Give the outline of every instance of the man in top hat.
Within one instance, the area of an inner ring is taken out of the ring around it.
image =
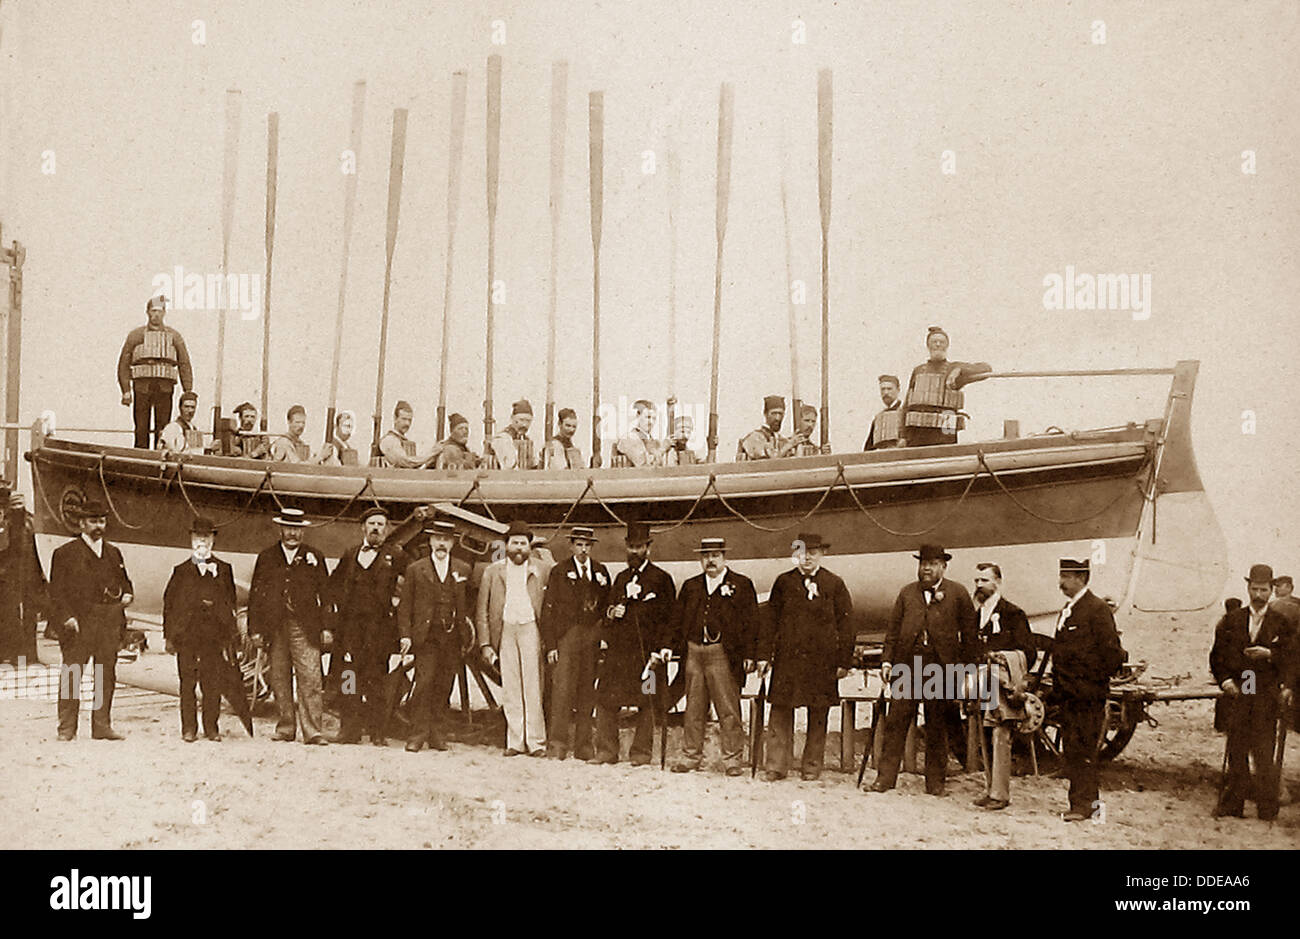
[[[191,524],[191,557],[174,567],[164,592],[163,603],[164,635],[167,653],[176,655],[182,735],[186,742],[196,741],[198,730],[196,683],[202,695],[202,719],[204,736],[211,741],[220,741],[219,720],[222,692],[227,664],[224,654],[239,636],[235,616],[237,598],[231,565],[212,554],[216,528],[210,519],[197,516]]]
[[[882,373],[878,378],[879,391],[884,408],[874,416],[864,447],[864,451],[897,446],[901,430],[901,415],[900,383],[897,376]]]
[[[257,431],[258,409],[250,402],[244,401],[234,409],[239,421],[238,431],[230,437],[230,451],[228,455],[248,459],[267,459],[270,454],[270,444],[268,436]]]
[[[0,477],[0,661],[19,665],[21,660],[30,665],[39,665],[36,640],[37,611],[48,607],[47,582],[36,546],[33,519],[27,511],[22,493],[12,491],[11,484]],[[49,615],[47,629],[51,638],[57,630],[54,617]]]
[[[1227,776],[1213,815],[1243,817],[1245,800],[1253,796],[1260,820],[1276,819],[1279,805],[1279,782],[1274,763],[1278,720],[1284,718],[1292,703],[1297,679],[1294,655],[1298,638],[1295,613],[1287,603],[1269,602],[1273,581],[1273,570],[1266,564],[1254,564],[1246,577],[1249,604],[1225,614],[1216,626],[1210,658],[1211,672],[1223,691],[1227,736]]]
[[[86,665],[94,658],[94,705],[91,718],[92,739],[120,740],[124,738],[112,728],[111,715],[117,655],[126,626],[125,608],[133,602],[133,588],[119,549],[104,539],[108,513],[103,503],[91,499],[83,504],[78,514],[79,536],[56,549],[52,555],[50,577],[51,622],[57,624],[63,665],[60,671],[58,714],[58,739],[73,740],[78,726],[81,678]]]
[[[652,436],[657,414],[655,405],[647,399],[640,399],[633,403],[634,422],[628,432],[619,438],[613,446],[612,457],[616,465],[628,465],[636,467],[661,466],[665,463],[666,444]]]
[[[403,576],[411,560],[399,546],[387,543],[389,524],[388,512],[377,506],[365,510],[361,522],[362,543],[345,550],[328,581],[328,608],[334,613],[334,642],[331,658],[331,675],[339,678],[341,695],[339,743],[357,744],[365,732],[376,747],[386,745],[387,712],[384,697],[389,656],[398,650],[397,608]]]
[[[637,707],[637,720],[629,755],[634,766],[651,763],[655,712],[661,721],[667,718],[660,704],[667,687],[666,666],[672,655],[670,635],[676,590],[672,576],[650,561],[651,533],[647,522],[629,522],[625,536],[627,566],[617,574],[609,591],[601,635],[606,650],[598,671],[596,743],[596,762],[613,764],[619,760],[618,716],[623,707]]]
[[[493,436],[488,443],[490,454],[495,459],[497,468],[504,469],[535,469],[535,462],[532,439],[527,436],[533,417],[532,405],[524,398],[513,403],[510,421],[502,432]]]
[[[197,409],[198,395],[190,390],[182,393],[179,400],[179,414],[176,420],[169,422],[158,436],[158,449],[173,456],[188,453],[202,453],[204,448],[202,431],[193,423]]]
[[[839,702],[838,683],[851,665],[855,636],[849,621],[853,603],[843,579],[822,566],[829,544],[817,533],[800,533],[793,545],[794,567],[775,578],[760,632],[758,669],[761,677],[771,662],[773,671],[768,699],[772,707],[770,722],[772,738],[766,752],[765,780],[774,781],[786,777],[793,758],[794,710],[799,707],[807,708],[807,735],[801,759],[801,777],[805,780],[817,780],[822,770],[826,741],[828,709]]]
[[[740,715],[740,688],[746,672],[753,670],[759,615],[756,592],[751,579],[727,567],[725,538],[702,538],[698,549],[702,572],[683,583],[675,610],[671,648],[685,663],[687,705],[684,723],[684,758],[673,765],[673,772],[688,772],[699,768],[703,758],[705,723],[711,703],[718,716],[721,733],[722,754],[728,776],[741,776],[744,739]]]
[[[1069,780],[1069,810],[1062,816],[1067,822],[1090,819],[1100,807],[1098,783],[1098,749],[1103,726],[1110,679],[1122,666],[1124,658],[1110,605],[1089,590],[1090,564],[1088,560],[1061,559],[1059,569],[1059,586],[1067,601],[1059,615],[1050,653],[1052,658],[1051,699],[1060,706],[1064,771]]]
[[[937,668],[948,674],[956,674],[952,667],[972,663],[976,615],[973,601],[963,585],[944,577],[950,556],[942,547],[926,543],[914,557],[918,560],[917,580],[901,588],[889,617],[883,647],[881,673],[890,697],[881,763],[871,791],[884,792],[895,787],[908,731],[914,723],[918,707],[924,703],[926,793],[943,796],[949,748],[949,730],[954,724],[954,698],[964,693],[964,688],[932,688],[921,679]]]
[[[483,573],[477,600],[476,633],[482,655],[489,664],[499,663],[502,683],[502,705],[507,724],[505,755],[545,756],[545,726],[542,703],[541,638],[539,628],[547,571],[546,567],[531,558],[532,534],[527,523],[517,520],[510,524],[506,534],[505,557],[491,563]]]
[[[783,396],[769,395],[764,398],[765,424],[742,437],[739,443],[736,460],[741,461],[787,457],[793,453],[797,444],[794,439],[788,439],[780,436],[780,429],[784,420],[785,402]]]
[[[570,751],[580,760],[590,760],[593,755],[593,717],[595,705],[596,659],[610,578],[604,565],[591,559],[590,552],[596,541],[594,529],[575,525],[568,534],[573,553],[570,560],[550,567],[540,619],[542,645],[548,663],[553,664],[548,731],[548,757],[565,759]]]
[[[117,368],[117,376],[122,395],[121,401],[124,406],[133,406],[134,447],[147,450],[156,445],[157,437],[171,418],[174,389],[178,377],[185,392],[192,391],[193,376],[190,358],[184,341],[179,332],[164,324],[167,297],[155,296],[146,303],[147,324],[130,330],[120,353]]]
[[[324,447],[318,461],[324,465],[337,466],[359,466],[359,453],[350,441],[355,429],[355,416],[351,410],[341,410],[335,416],[333,432],[329,441]]]
[[[454,522],[431,518],[425,521],[423,530],[430,540],[431,554],[409,564],[402,586],[402,596],[398,611],[401,654],[415,653],[415,684],[411,700],[411,733],[405,746],[408,751],[417,752],[427,743],[435,750],[446,750],[444,731],[448,701],[464,653],[473,647],[467,589],[471,571],[466,563],[451,556],[456,530]]]
[[[449,418],[450,435],[438,444],[435,469],[476,469],[480,464],[480,458],[468,446],[470,427],[468,419],[461,414],[453,413]]]
[[[324,556],[317,549],[303,542],[303,532],[309,525],[302,510],[286,507],[273,519],[279,530],[279,540],[258,555],[251,581],[248,608],[248,631],[258,648],[269,644],[270,680],[279,714],[274,740],[292,741],[300,724],[305,744],[326,745],[323,727],[321,648],[333,640],[325,621],[328,592],[328,572]],[[298,690],[295,715],[294,685]]]
[[[586,466],[581,450],[575,443],[573,438],[578,426],[578,420],[575,410],[566,407],[559,410],[557,417],[558,424],[555,435],[544,446],[541,469],[580,469]]]
[[[902,409],[900,447],[911,447],[957,443],[958,431],[965,427],[964,396],[961,390],[966,384],[983,379],[993,369],[986,363],[951,362],[947,358],[950,338],[940,326],[930,326],[926,340],[929,359],[913,369]]]
[[[418,455],[416,443],[406,436],[413,422],[413,408],[406,400],[399,400],[395,405],[393,427],[381,437],[378,445],[380,453],[379,465],[400,468],[422,468],[428,465],[434,455]]]

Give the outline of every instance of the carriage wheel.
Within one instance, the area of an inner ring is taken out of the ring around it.
[[[1141,706],[1121,701],[1107,700],[1099,749],[1099,759],[1103,762],[1111,761],[1122,752],[1135,733],[1139,720],[1143,716]],[[1040,761],[1045,752],[1049,761],[1060,763],[1063,741],[1059,710],[1050,707],[1047,716],[1036,737]]]

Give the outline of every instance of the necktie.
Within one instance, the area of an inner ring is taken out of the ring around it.
[[[215,577],[217,572],[215,563],[207,562],[198,564],[199,569],[202,576],[211,576]]]

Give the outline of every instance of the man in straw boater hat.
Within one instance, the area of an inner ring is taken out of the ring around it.
[[[332,637],[325,620],[328,589],[326,560],[319,550],[303,542],[303,531],[310,525],[301,509],[283,508],[273,520],[279,529],[279,541],[258,554],[250,586],[248,610],[248,631],[258,648],[269,644],[270,680],[279,714],[274,740],[292,741],[300,724],[305,744],[326,745],[323,729],[321,646],[330,644]],[[295,712],[294,685],[298,692]]]
[[[534,469],[536,465],[532,440],[527,435],[533,419],[533,412],[530,402],[526,399],[520,399],[512,405],[511,418],[506,427],[488,441],[488,452],[483,456],[495,459],[497,469]]]
[[[111,716],[117,655],[126,626],[125,608],[133,602],[133,587],[119,549],[104,539],[108,511],[102,502],[88,499],[77,512],[80,535],[53,551],[50,570],[50,623],[57,624],[63,664],[60,671],[58,711],[58,740],[73,740],[76,735],[79,717],[81,676],[90,659],[94,660],[94,703],[91,716],[92,739],[119,740],[124,738],[112,727]]]
[[[386,510],[376,505],[365,510],[360,523],[362,542],[345,550],[327,583],[327,608],[333,612],[335,642],[331,651],[331,675],[338,679],[341,695],[339,743],[356,744],[365,732],[375,746],[386,746],[387,709],[384,695],[389,657],[398,650],[397,606],[403,577],[411,560],[399,546],[388,543],[389,517]]]
[[[748,577],[729,568],[726,563],[727,546],[724,537],[702,538],[697,549],[702,571],[682,584],[674,614],[672,649],[685,663],[687,705],[684,723],[684,750],[682,759],[673,765],[673,772],[690,772],[702,764],[706,721],[711,703],[719,718],[723,758],[728,776],[741,776],[744,740],[740,714],[740,688],[746,672],[753,670],[759,613],[754,585]]]
[[[1213,815],[1243,817],[1245,799],[1254,798],[1260,820],[1273,820],[1278,814],[1280,780],[1277,773],[1275,746],[1279,719],[1286,720],[1297,682],[1297,618],[1289,602],[1268,601],[1273,588],[1273,571],[1267,564],[1254,564],[1246,578],[1249,603],[1224,615],[1217,625],[1210,660],[1211,673],[1225,694],[1220,700],[1226,710],[1226,774]]]
[[[773,583],[760,634],[758,667],[761,677],[770,662],[773,670],[770,694],[772,738],[766,752],[766,782],[785,778],[793,759],[794,708],[804,707],[807,714],[807,735],[801,759],[801,777],[805,780],[817,780],[823,767],[829,707],[839,704],[838,683],[851,665],[855,636],[848,619],[853,606],[845,581],[822,566],[829,544],[817,533],[800,533],[792,546],[795,567],[780,574]]]
[[[881,676],[889,691],[890,704],[885,721],[885,734],[881,763],[870,791],[883,793],[895,787],[908,731],[915,722],[917,708],[924,704],[925,734],[925,783],[927,795],[944,796],[949,747],[949,730],[953,722],[954,699],[964,693],[964,688],[944,687],[949,681],[940,681],[937,688],[922,679],[935,673],[956,674],[954,667],[972,663],[972,649],[977,620],[973,601],[963,585],[943,577],[951,556],[941,546],[925,543],[914,557],[918,560],[917,579],[901,588],[889,616],[882,653]]]
[[[619,760],[618,715],[624,706],[638,709],[637,720],[629,755],[633,765],[648,765],[652,758],[654,721],[667,719],[659,705],[667,688],[666,665],[671,656],[670,630],[676,592],[672,576],[650,561],[651,533],[648,522],[628,522],[625,537],[627,566],[615,577],[608,596],[601,635],[607,651],[599,668],[597,695],[596,762],[613,764]]]
[[[548,757],[565,759],[570,751],[580,760],[590,760],[593,755],[593,724],[595,703],[596,660],[610,577],[604,565],[591,559],[590,552],[597,539],[593,528],[575,525],[568,534],[573,554],[567,562],[553,565],[548,576],[539,623],[543,649],[548,663],[553,665],[548,732]]]
[[[764,424],[747,434],[739,441],[736,459],[740,461],[787,457],[793,454],[797,446],[797,440],[781,437],[780,431],[785,415],[785,399],[778,395],[769,395],[764,398]]]
[[[467,564],[451,555],[457,527],[451,521],[430,517],[424,522],[423,531],[429,538],[431,554],[408,565],[402,584],[398,616],[401,655],[414,652],[415,684],[411,699],[411,730],[405,749],[416,753],[427,743],[435,750],[447,750],[444,733],[449,696],[459,670],[463,653],[473,648],[473,636],[469,626],[470,611],[467,589],[471,571]]]
[[[506,533],[505,556],[492,562],[484,571],[477,598],[476,632],[481,654],[489,665],[499,662],[502,685],[502,707],[507,721],[505,755],[545,756],[545,724],[543,716],[541,638],[538,630],[546,579],[546,566],[531,558],[532,534],[527,522],[516,520],[511,522]]]
[[[1098,752],[1103,726],[1110,679],[1122,666],[1124,657],[1110,605],[1089,590],[1090,560],[1061,559],[1059,563],[1059,586],[1067,601],[1059,615],[1050,651],[1052,659],[1051,700],[1060,706],[1064,771],[1069,781],[1069,810],[1061,816],[1068,822],[1090,819],[1100,808],[1098,781]]]
[[[239,636],[235,613],[237,603],[235,586],[231,564],[211,554],[216,530],[211,519],[196,516],[190,527],[191,556],[174,567],[164,592],[163,603],[164,637],[167,652],[176,656],[182,736],[186,742],[196,741],[198,732],[198,712],[195,693],[196,683],[202,695],[202,724],[205,737],[213,742],[221,739],[219,727],[220,704],[228,667],[224,654]]]

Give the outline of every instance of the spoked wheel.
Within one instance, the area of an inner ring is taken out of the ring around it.
[[[1099,759],[1103,762],[1112,760],[1122,752],[1132,738],[1143,715],[1141,705],[1123,701],[1107,700],[1099,751]],[[1043,725],[1039,730],[1035,738],[1040,761],[1046,756],[1050,762],[1060,763],[1063,744],[1063,734],[1061,726],[1061,713],[1059,708],[1049,708]]]

